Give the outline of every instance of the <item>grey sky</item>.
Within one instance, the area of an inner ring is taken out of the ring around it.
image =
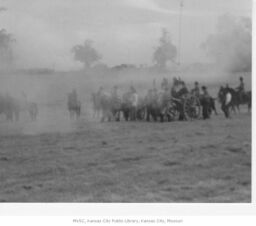
[[[33,66],[44,67],[50,67],[54,65],[59,69],[76,68],[79,64],[73,62],[70,50],[73,45],[82,43],[86,39],[93,39],[95,48],[103,55],[102,62],[112,65],[122,63],[151,64],[153,47],[157,45],[158,39],[161,33],[161,28],[166,27],[171,34],[174,44],[177,44],[178,36],[178,20],[180,0],[61,0],[1,0],[0,6],[8,9],[1,12],[0,17],[0,28],[4,28],[9,32],[14,34],[17,40],[15,47],[17,50],[17,61],[20,66],[27,67]],[[199,46],[202,41],[206,38],[208,34],[214,32],[216,23],[218,16],[227,13],[237,16],[247,16],[251,17],[251,0],[184,0],[184,9],[182,21],[182,61],[186,63],[200,61],[204,59],[204,55]]]

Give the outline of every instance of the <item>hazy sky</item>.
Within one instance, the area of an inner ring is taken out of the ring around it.
[[[0,28],[4,28],[15,36],[17,41],[15,47],[17,54],[16,60],[19,66],[24,67],[52,67],[54,64],[57,69],[68,69],[78,67],[80,64],[73,62],[70,50],[73,45],[82,43],[86,39],[93,39],[95,48],[103,55],[102,62],[112,65],[123,63],[152,64],[152,55],[154,48],[157,44],[162,28],[165,27],[170,31],[173,43],[177,45],[178,37],[179,5],[181,0],[0,0],[0,6],[8,10],[0,10]],[[210,34],[214,32],[216,23],[218,16],[226,13],[238,16],[247,16],[251,17],[251,0],[184,0],[184,5],[182,21],[182,50],[181,52],[182,62],[189,63],[203,60],[205,55],[199,48],[200,43]]]

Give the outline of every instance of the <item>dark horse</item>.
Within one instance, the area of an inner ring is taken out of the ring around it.
[[[228,88],[220,87],[220,89],[218,93],[218,97],[221,104],[224,112],[228,110],[228,112],[230,107],[235,113],[237,108],[238,112],[240,111],[240,105],[242,105],[246,104],[248,108],[248,112],[250,112],[251,108],[251,91],[249,91],[242,93],[232,88]],[[228,106],[228,109],[225,108],[224,102],[225,102],[227,96],[226,96],[229,92],[231,95],[231,100]],[[225,109],[225,111],[224,111],[223,109]]]
[[[13,121],[15,119],[17,121],[19,120],[20,108],[20,106],[17,100],[14,98],[8,95],[2,96],[1,94],[0,99],[0,114],[4,114],[5,115],[7,120],[9,121]]]
[[[249,113],[251,110],[251,91],[249,91],[242,93],[238,91],[235,90],[234,94],[234,98],[236,98],[236,101],[235,101],[237,109],[238,109],[239,112],[240,110],[239,105],[247,105],[248,111]]]

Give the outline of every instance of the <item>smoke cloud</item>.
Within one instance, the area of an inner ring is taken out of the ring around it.
[[[224,15],[218,18],[216,33],[209,35],[206,41],[202,43],[201,47],[205,51],[208,56],[214,60],[218,67],[226,71],[233,72],[251,72],[252,50],[252,33],[251,19],[246,17],[242,17],[238,18],[228,15]]]

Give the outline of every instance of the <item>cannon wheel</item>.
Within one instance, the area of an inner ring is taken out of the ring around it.
[[[187,119],[198,119],[200,117],[201,111],[201,106],[199,98],[195,96],[188,96],[184,101],[183,108],[184,106],[184,112]]]
[[[176,103],[173,101],[169,101],[167,107],[166,115],[169,120],[172,121],[178,120],[179,114],[178,108]]]

